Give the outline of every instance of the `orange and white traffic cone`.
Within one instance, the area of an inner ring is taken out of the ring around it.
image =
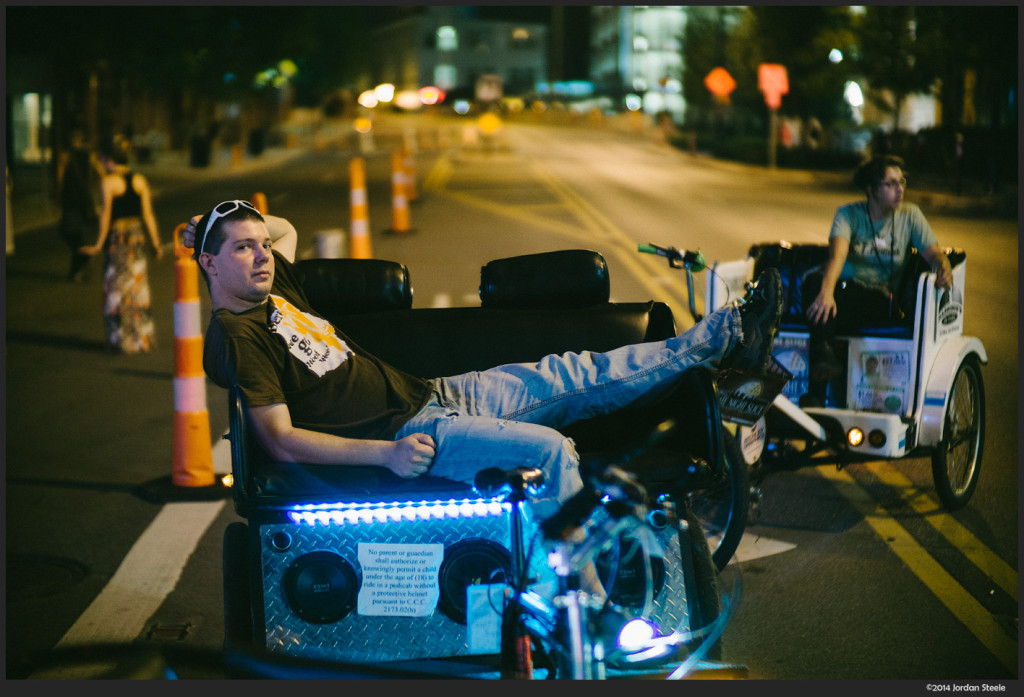
[[[413,153],[407,145],[403,150],[403,166],[404,182],[406,186],[406,193],[408,201],[411,203],[418,201],[418,188],[416,183],[415,166],[415,158]]]
[[[406,191],[405,176],[402,154],[398,148],[392,151],[392,225],[391,232],[398,234],[404,234],[410,232],[410,217],[408,196]]]
[[[268,212],[266,196],[261,191],[253,194],[252,200],[250,202],[262,215],[266,215]]]
[[[365,160],[360,157],[355,157],[350,160],[350,219],[351,227],[349,247],[349,258],[367,259],[372,258],[371,243],[369,235],[368,207],[365,172]]]
[[[201,328],[198,268],[191,255],[192,251],[180,243],[180,236],[187,224],[181,223],[174,232],[175,262],[174,346],[175,362],[172,484],[178,487],[208,487],[215,484],[209,419],[206,402],[206,379],[202,365],[203,339]]]

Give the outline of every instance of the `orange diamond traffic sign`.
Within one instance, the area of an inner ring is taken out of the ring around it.
[[[727,97],[736,87],[736,82],[728,72],[723,67],[717,67],[708,73],[704,80],[704,84],[711,93],[718,97]]]

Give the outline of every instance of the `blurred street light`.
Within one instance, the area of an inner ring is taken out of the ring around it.
[[[418,91],[408,90],[404,90],[396,93],[393,100],[396,107],[407,110],[413,110],[418,109],[424,105],[420,97]]]
[[[445,94],[441,89],[431,86],[421,87],[419,91],[419,96],[421,103],[428,106],[437,104],[443,101]]]
[[[395,91],[395,85],[388,83],[384,83],[379,85],[374,89],[374,93],[378,101],[382,103],[389,103],[394,99]]]
[[[864,97],[860,85],[852,80],[846,83],[844,90],[844,97],[848,104],[852,107],[858,108],[864,106]]]

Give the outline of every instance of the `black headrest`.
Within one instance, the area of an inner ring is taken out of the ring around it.
[[[303,287],[310,303],[320,314],[353,314],[411,308],[413,292],[407,267],[397,262],[375,259],[347,259],[308,259],[299,261],[296,265],[303,277]]]
[[[498,308],[568,308],[588,306],[608,302],[610,295],[610,284],[605,259],[597,252],[586,250],[564,250],[506,258],[488,262],[481,270],[480,299],[483,307]]]

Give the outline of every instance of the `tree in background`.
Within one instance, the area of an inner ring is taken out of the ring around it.
[[[686,126],[698,128],[720,128],[726,125],[733,128],[732,120],[738,111],[742,114],[743,106],[736,107],[736,92],[729,96],[728,105],[717,101],[704,85],[704,78],[716,67],[723,67],[736,79],[739,66],[729,51],[730,38],[743,13],[742,8],[715,6],[695,6],[688,8],[687,19],[682,39],[684,71],[682,77],[683,94],[686,101]]]
[[[893,132],[898,131],[898,120],[902,105],[908,95],[930,91],[937,77],[932,71],[928,60],[922,58],[921,52],[927,42],[918,42],[918,7],[902,6],[868,6],[860,20],[858,33],[860,48],[860,69],[871,88],[865,96],[884,112],[891,115]]]
[[[751,57],[759,63],[777,63],[785,66],[788,72],[790,91],[783,99],[785,113],[805,119],[815,117],[826,123],[848,117],[848,110],[843,97],[844,87],[854,68],[853,61],[831,62],[829,57],[833,48],[846,53],[855,45],[850,10],[845,6],[750,6],[749,11],[752,23],[747,33],[749,38],[755,39],[758,49]],[[756,65],[749,65],[750,69],[756,74]]]
[[[940,101],[940,127],[920,135],[927,141],[925,151],[916,153],[922,165],[930,171],[967,172],[993,190],[1001,179],[1015,179],[1017,164],[1018,8],[1014,6],[969,6],[867,7],[858,34],[863,53],[862,70],[875,91],[886,90],[896,96],[891,110],[894,120],[900,103],[908,93],[929,92]],[[965,150],[962,162],[958,153]]]
[[[790,90],[783,100],[784,113],[805,119],[816,118],[826,125],[847,118],[850,114],[843,98],[843,88],[855,69],[855,60],[829,61],[830,52],[836,48],[848,57],[856,57],[856,42],[851,15],[848,7],[778,6],[752,6],[747,8],[727,7],[694,7],[689,10],[684,42],[684,94],[689,108],[695,107],[694,122],[707,122],[707,114],[715,112],[714,101],[703,84],[704,75],[719,64],[727,69],[738,84],[730,99],[733,123],[741,124],[741,132],[762,133],[766,122],[766,108],[763,95],[758,90],[758,66],[762,63],[779,63],[787,68]]]

